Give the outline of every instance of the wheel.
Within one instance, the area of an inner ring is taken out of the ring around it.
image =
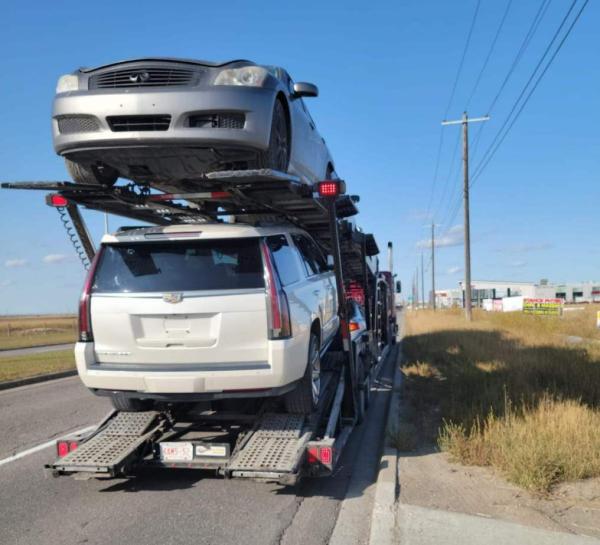
[[[259,157],[259,168],[269,168],[283,172],[287,172],[290,156],[290,142],[288,122],[285,110],[281,100],[276,100],[272,118],[269,146],[265,152],[260,152]]]
[[[113,394],[111,397],[112,404],[115,409],[127,412],[139,412],[143,411],[150,410],[152,406],[152,401],[148,400],[144,400],[135,398],[130,398],[120,394]]]
[[[97,166],[98,165],[87,166],[77,163],[65,158],[65,164],[68,172],[71,177],[76,183],[83,184],[107,186],[110,187],[118,180],[118,172],[114,169],[105,165]]]
[[[315,334],[311,334],[309,345],[308,360],[305,373],[296,388],[284,396],[284,402],[285,408],[288,413],[310,414],[314,411],[318,403],[320,394],[320,372],[321,370],[318,338]]]

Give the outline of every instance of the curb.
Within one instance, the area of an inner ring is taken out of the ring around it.
[[[10,381],[0,382],[0,391],[37,383],[73,376],[77,375],[77,370],[73,369],[44,375],[39,375]]]
[[[371,522],[369,544],[385,545],[398,543],[396,524],[396,511],[399,492],[398,461],[398,449],[387,444],[387,431],[396,429],[398,424],[402,375],[399,364],[402,359],[402,346],[400,341],[398,348],[399,352],[395,367],[392,391],[386,422],[384,444],[376,485]]]

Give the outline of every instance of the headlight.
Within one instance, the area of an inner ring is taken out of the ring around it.
[[[258,66],[248,66],[243,68],[231,69],[226,69],[220,72],[215,79],[213,85],[219,85],[245,86],[256,87],[261,87],[267,78],[268,72],[266,69]]]
[[[58,80],[56,88],[56,94],[61,93],[69,91],[75,91],[79,89],[79,80],[78,76],[70,74],[62,75]]]

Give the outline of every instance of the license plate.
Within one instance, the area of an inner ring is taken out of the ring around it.
[[[180,461],[188,462],[193,460],[193,445],[188,442],[164,442],[160,444],[160,456],[162,461],[169,462],[182,462]]]

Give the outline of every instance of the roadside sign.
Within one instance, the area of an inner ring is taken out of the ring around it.
[[[523,303],[523,312],[526,314],[560,316],[562,312],[563,299],[557,298],[524,298]]]

